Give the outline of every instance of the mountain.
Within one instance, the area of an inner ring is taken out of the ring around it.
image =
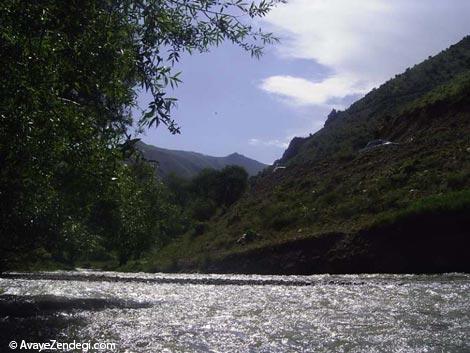
[[[164,176],[173,173],[180,177],[187,178],[192,178],[202,170],[207,168],[219,170],[229,165],[235,165],[243,167],[247,171],[250,176],[254,176],[268,166],[266,165],[237,153],[234,153],[224,157],[220,157],[208,156],[200,153],[166,149],[146,144],[142,142],[138,142],[137,147],[143,154],[146,159],[158,162],[157,169],[159,175]]]
[[[293,139],[281,159],[258,175],[247,194],[225,212],[215,216],[206,224],[204,233],[196,237],[190,234],[161,250],[151,266],[155,270],[166,270],[170,262],[174,269],[187,271],[196,269],[212,272],[290,274],[386,272],[401,273],[420,273],[470,271],[470,258],[466,251],[470,245],[470,37],[465,37],[461,42],[398,75],[353,104],[344,111],[331,111],[323,129],[308,137]]]

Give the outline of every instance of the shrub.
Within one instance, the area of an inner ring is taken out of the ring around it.
[[[247,229],[244,234],[245,236],[245,240],[248,242],[250,242],[254,240],[258,235],[256,232],[251,229]]]
[[[300,218],[301,212],[297,209],[292,207],[292,205],[284,204],[278,205],[272,205],[264,209],[262,216],[263,223],[268,227],[276,230],[280,230],[296,222]]]
[[[211,200],[207,199],[197,199],[190,207],[190,213],[192,217],[196,220],[201,221],[206,221],[210,219],[215,213],[217,209],[217,207],[215,203]]]
[[[457,192],[451,192],[441,195],[436,195],[421,199],[415,202],[405,209],[399,211],[386,213],[377,218],[373,226],[383,226],[404,221],[411,218],[426,214],[431,215],[441,215],[450,212],[470,211],[470,189]]]
[[[200,222],[198,223],[196,223],[195,227],[194,225],[194,230],[192,234],[193,236],[197,236],[201,235],[206,231],[207,225],[206,223]]]
[[[470,176],[470,168],[468,169],[450,174],[447,178],[447,183],[448,187],[452,190],[456,190],[460,189],[469,184]]]

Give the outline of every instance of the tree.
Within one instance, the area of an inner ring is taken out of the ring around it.
[[[235,0],[116,0],[73,0],[65,2],[46,0],[27,2],[19,0],[4,0],[0,5],[0,171],[0,258],[7,261],[32,248],[43,248],[58,253],[68,244],[77,244],[78,234],[89,234],[88,240],[106,238],[106,231],[92,226],[93,212],[104,207],[117,227],[124,227],[130,216],[123,217],[122,208],[128,207],[127,200],[115,196],[129,188],[138,188],[139,180],[129,177],[122,163],[131,157],[136,140],[130,132],[134,121],[131,112],[135,108],[138,89],[149,90],[154,99],[137,120],[139,130],[164,123],[172,133],[179,133],[179,127],[170,115],[175,100],[166,96],[166,87],[176,85],[181,81],[172,68],[182,52],[202,52],[227,39],[258,57],[263,45],[276,40],[271,34],[255,30],[245,19],[263,16],[280,0],[262,1],[256,4]],[[79,240],[79,244],[95,242]],[[149,213],[153,207],[144,207]]]
[[[191,180],[187,189],[191,196],[187,198],[193,200],[190,213],[192,217],[199,221],[209,220],[215,214],[218,208],[228,207],[238,200],[244,193],[248,185],[248,174],[244,168],[237,166],[225,166],[222,170],[206,169],[202,170],[198,175]]]
[[[129,20],[135,28],[139,39],[137,43],[139,60],[138,83],[144,88],[152,93],[153,99],[139,121],[141,127],[149,127],[155,124],[163,123],[174,133],[179,133],[179,128],[169,115],[175,99],[165,97],[162,89],[169,84],[173,86],[179,83],[178,73],[172,75],[171,68],[179,59],[181,52],[207,51],[211,46],[218,45],[227,40],[250,52],[252,56],[259,57],[262,53],[263,46],[278,40],[270,33],[266,33],[254,28],[243,19],[265,16],[275,4],[286,2],[283,0],[262,0],[258,2],[238,0],[168,0],[164,1],[154,0],[140,5],[134,5],[130,11]]]
[[[225,206],[229,206],[236,202],[242,195],[245,191],[248,185],[248,174],[244,168],[237,166],[228,166],[221,170],[219,180],[218,203]]]

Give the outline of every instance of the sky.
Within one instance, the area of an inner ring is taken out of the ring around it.
[[[166,148],[193,151],[216,156],[223,156],[236,152],[268,164],[281,157],[289,142],[294,136],[306,136],[322,128],[327,115],[333,109],[344,109],[367,92],[397,74],[454,44],[470,33],[470,0],[289,0],[287,4],[280,5],[256,23],[267,31],[271,31],[281,38],[281,43],[267,48],[259,60],[252,58],[240,48],[227,43],[206,53],[183,56],[178,67],[183,83],[170,94],[178,99],[178,106],[173,112],[173,117],[181,127],[181,135],[172,135],[162,126],[148,130],[142,137],[144,142]],[[142,92],[138,100],[143,107],[148,100],[148,95]]]

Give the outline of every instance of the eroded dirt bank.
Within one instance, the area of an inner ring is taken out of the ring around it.
[[[417,216],[392,224],[373,228],[353,234],[336,233],[298,240],[252,250],[232,255],[219,260],[212,260],[203,272],[228,273],[301,275],[323,273],[425,273],[470,272],[470,257],[467,252],[470,247],[470,215],[466,209],[458,213],[451,213],[436,215],[430,214]],[[177,271],[194,271],[191,264],[181,264]]]

